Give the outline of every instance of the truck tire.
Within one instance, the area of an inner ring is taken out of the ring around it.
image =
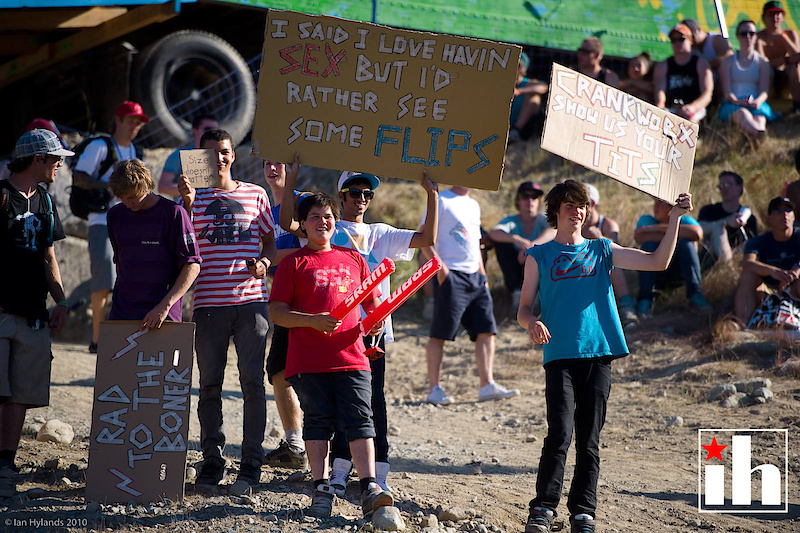
[[[253,75],[242,57],[234,47],[214,34],[193,30],[185,30],[170,34],[158,41],[143,54],[144,59],[137,68],[133,85],[138,88],[138,100],[152,119],[143,132],[142,140],[146,146],[179,146],[190,142],[191,119],[198,113],[214,114],[219,120],[221,127],[231,134],[234,146],[243,140],[251,128],[256,104],[256,93]]]

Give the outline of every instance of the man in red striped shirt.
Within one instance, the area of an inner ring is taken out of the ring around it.
[[[263,454],[262,444],[266,423],[266,400],[264,380],[266,337],[268,331],[266,273],[276,254],[270,203],[265,190],[258,185],[232,180],[231,169],[235,156],[230,135],[222,129],[211,129],[201,137],[200,148],[216,150],[217,168],[221,182],[221,186],[194,190],[186,176],[181,176],[179,185],[184,207],[191,213],[203,264],[195,286],[193,320],[196,324],[196,350],[200,381],[198,413],[201,429],[201,449],[205,458],[195,486],[216,486],[225,476],[225,460],[222,454],[225,443],[221,395],[229,341],[233,337],[238,359],[238,367],[244,403],[242,457],[236,483],[230,489],[235,494],[243,494],[259,483]]]

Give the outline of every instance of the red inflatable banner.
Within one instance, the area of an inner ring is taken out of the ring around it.
[[[381,281],[395,271],[395,267],[394,263],[391,259],[387,258],[382,261],[360,285],[331,311],[330,316],[340,320],[347,316],[351,312],[359,306],[367,297],[371,296],[378,286]]]
[[[418,290],[441,269],[442,265],[441,260],[437,257],[433,257],[428,261],[399,287],[388,296],[375,310],[365,317],[361,323],[361,328],[362,334],[367,334],[375,324],[383,320],[396,310],[403,303]]]

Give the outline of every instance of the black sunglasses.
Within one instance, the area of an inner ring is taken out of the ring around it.
[[[346,193],[353,199],[361,199],[362,197],[366,200],[371,200],[374,196],[374,191],[367,189],[364,190],[348,188],[345,188],[341,190],[342,193]]]
[[[681,42],[686,40],[687,38],[684,36],[680,36],[682,37],[676,37],[670,38],[671,43]]]
[[[751,37],[756,35],[756,32],[754,31],[743,31],[738,33],[739,36],[744,36]]]

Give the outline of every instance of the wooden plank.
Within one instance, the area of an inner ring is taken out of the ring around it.
[[[34,53],[17,58],[0,66],[0,88],[40,70],[99,45],[110,41],[152,24],[162,22],[171,18],[176,15],[172,4],[161,4],[144,6],[129,10],[126,14],[122,15],[96,27],[83,30],[56,43],[42,46]]]
[[[39,32],[50,31],[62,28],[71,28],[94,27],[125,13],[128,8],[120,7],[91,7],[93,8],[65,9],[34,9],[4,10],[0,22],[0,32],[11,31],[24,31]]]
[[[37,37],[38,34],[0,33],[0,49],[5,56],[18,56],[33,53],[39,48],[40,42]]]

